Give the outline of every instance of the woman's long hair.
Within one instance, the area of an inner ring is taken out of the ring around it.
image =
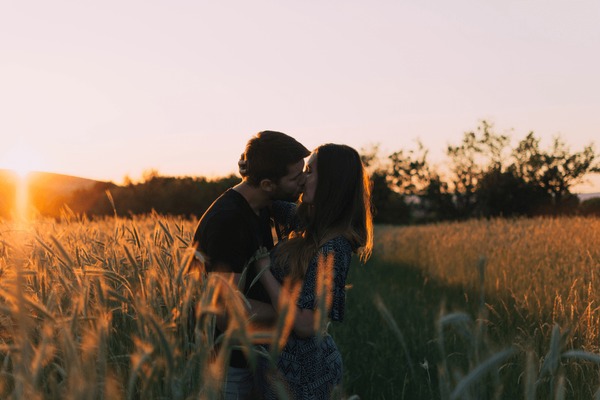
[[[275,265],[288,266],[290,276],[295,280],[303,279],[309,263],[321,245],[338,235],[342,235],[348,239],[352,246],[354,252],[359,254],[363,262],[370,258],[373,242],[373,231],[371,205],[370,183],[358,152],[349,146],[336,144],[326,144],[317,148],[314,152],[316,156],[317,186],[312,204],[301,203],[298,208],[298,214],[304,228],[279,245],[276,252]]]

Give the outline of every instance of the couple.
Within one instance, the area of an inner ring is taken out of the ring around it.
[[[285,386],[294,399],[328,399],[333,387],[342,382],[342,358],[330,335],[318,338],[315,331],[316,285],[317,264],[322,257],[333,256],[333,280],[329,318],[335,321],[343,320],[345,300],[345,282],[353,252],[367,259],[372,247],[372,226],[369,183],[359,155],[354,149],[344,145],[328,144],[320,146],[311,153],[293,138],[280,132],[262,131],[248,142],[240,164],[243,181],[220,196],[202,216],[195,233],[194,240],[204,260],[206,271],[223,273],[233,277],[236,284],[240,279],[245,265],[262,247],[271,251],[270,257],[259,258],[249,269],[242,291],[248,300],[248,312],[255,323],[272,323],[277,317],[277,306],[284,278],[303,283],[296,303],[297,309],[292,331],[277,361],[278,375],[283,377]],[[276,398],[269,382],[256,384],[264,374],[251,371],[242,352],[233,350],[224,388],[226,399],[249,399],[258,394],[262,398]],[[259,270],[264,270],[257,284],[250,286]],[[224,330],[223,322],[217,321],[217,330]],[[306,167],[303,160],[310,155]],[[277,241],[273,237],[273,231],[277,232]],[[299,206],[293,203],[300,198]]]

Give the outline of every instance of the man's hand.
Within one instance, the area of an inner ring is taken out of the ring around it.
[[[269,268],[271,264],[269,251],[264,247],[259,247],[254,256],[254,261],[255,259],[254,266],[258,275],[260,275],[262,271]]]

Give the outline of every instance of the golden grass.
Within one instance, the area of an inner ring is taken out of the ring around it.
[[[534,399],[540,389],[548,398],[562,398],[567,393],[578,393],[583,389],[600,399],[596,365],[600,364],[600,293],[597,289],[600,264],[600,219],[572,217],[506,220],[502,219],[483,220],[404,227],[378,226],[374,253],[384,262],[420,270],[426,282],[435,281],[437,287],[456,287],[468,304],[475,304],[478,310],[473,317],[462,311],[442,314],[437,322],[438,330],[436,341],[439,345],[442,362],[438,367],[441,398],[462,398],[477,386],[480,378],[494,370],[511,370],[519,380],[508,384],[516,385],[523,380],[525,398]],[[457,370],[448,363],[452,356],[444,349],[448,343],[443,334],[448,327],[455,327],[471,349],[465,356],[469,368],[457,377]],[[499,374],[494,375],[497,382],[496,396],[503,392]]]
[[[90,221],[66,212],[60,221],[41,219],[28,226],[0,220],[0,399],[54,399],[63,398],[160,399],[218,399],[231,348],[242,348],[254,365],[259,357],[275,358],[290,331],[298,286],[287,286],[279,309],[280,317],[274,332],[256,331],[245,313],[245,302],[231,282],[188,268],[194,256],[190,246],[196,221],[150,216],[130,219],[112,218]],[[600,219],[564,218],[521,220],[484,220],[409,227],[376,226],[374,253],[378,259],[400,266],[418,268],[428,280],[465,289],[463,295],[486,312],[473,317],[461,311],[442,315],[436,323],[442,360],[438,368],[441,398],[459,398],[473,392],[481,377],[505,367],[521,356],[523,360],[517,371],[525,385],[524,397],[534,399],[539,391],[557,398],[590,381],[588,392],[595,390],[598,374],[586,364],[600,364],[600,294],[596,275],[600,262]],[[444,357],[444,343],[452,339],[447,329],[468,326],[465,338],[473,338],[474,352],[463,375],[456,375],[455,366]],[[324,331],[332,277],[330,261],[324,260],[319,271],[319,332]],[[231,322],[226,332],[217,339],[225,350],[215,355],[213,333],[216,315],[227,310]],[[375,304],[396,337],[403,343],[403,334],[382,301]],[[493,330],[507,342],[484,351],[490,341],[484,337]],[[271,352],[256,351],[252,344],[272,342]],[[417,356],[402,343],[411,370]],[[566,370],[566,365],[577,369],[577,375]],[[549,380],[549,390],[542,385]],[[589,373],[596,375],[591,383]]]
[[[192,237],[196,222],[155,215],[130,219],[111,218],[91,221],[66,212],[61,221],[41,219],[29,225],[0,220],[0,399],[87,399],[100,398],[123,399],[218,399],[231,350],[236,347],[244,350],[254,365],[259,354],[253,344],[265,342],[265,333],[252,330],[243,298],[235,286],[216,275],[206,275],[189,268],[193,260]],[[214,344],[215,315],[227,311],[230,322],[227,331],[217,339],[224,350],[215,355]],[[281,332],[289,333],[289,319],[282,311],[278,325]],[[281,345],[277,336],[269,338]]]
[[[528,313],[529,317],[552,321],[579,330],[583,336],[585,349],[595,351],[599,350],[600,307],[600,292],[594,289],[599,285],[598,274],[600,267],[600,219],[588,218],[556,218],[558,219],[481,220],[399,228],[384,226],[377,227],[375,253],[387,261],[418,267],[429,277],[443,281],[450,285],[465,285],[477,290],[481,285],[481,270],[477,267],[484,262],[484,281],[486,296],[510,297],[516,304],[518,309]]]

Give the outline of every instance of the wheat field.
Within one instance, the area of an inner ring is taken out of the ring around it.
[[[345,356],[347,389],[365,398],[430,399],[599,399],[600,303],[597,274],[600,270],[600,219],[584,218],[507,219],[475,220],[406,227],[376,226],[374,257],[366,266],[357,266],[349,275],[348,319],[344,324],[354,325],[352,334],[341,327],[334,332],[341,348],[351,349]],[[378,360],[363,368],[360,361],[376,356]]]
[[[557,323],[564,328],[571,329],[570,341],[573,346],[594,352],[600,352],[600,291],[596,290],[599,284],[600,262],[600,219],[586,218],[569,218],[541,219],[512,220],[498,219],[450,223],[405,228],[379,227],[376,252],[383,260],[417,267],[429,278],[443,281],[448,285],[461,285],[479,292],[483,289],[485,297],[498,300],[502,305],[502,310],[488,305],[490,313],[503,316],[509,324],[525,319],[538,321],[540,325]],[[513,330],[517,327],[509,326],[507,330]]]
[[[563,399],[599,398],[600,304],[596,275],[600,266],[600,220],[579,218],[514,220],[484,220],[406,227],[376,226],[374,258],[365,265],[353,264],[348,280],[347,320],[330,328],[344,359],[344,387],[335,393],[336,398],[389,399]],[[40,219],[29,223],[0,220],[0,399],[218,399],[230,348],[243,348],[253,364],[260,357],[277,357],[276,350],[267,355],[253,350],[252,343],[283,343],[288,328],[284,311],[274,333],[254,329],[244,315],[243,299],[229,282],[189,270],[191,240],[196,221],[153,215],[128,219],[114,217],[93,221],[66,211],[60,220]],[[213,350],[214,317],[224,306],[232,317],[229,330],[218,339],[225,350],[216,355]],[[288,310],[293,297],[279,307]]]
[[[250,344],[285,341],[285,312],[281,312],[276,332],[254,329],[245,312],[244,299],[233,285],[219,276],[203,274],[200,270],[190,268],[193,252],[191,245],[194,221],[152,215],[130,219],[112,218],[94,221],[65,212],[60,221],[41,219],[31,223],[0,222],[0,399],[220,399],[224,370],[232,348],[241,348],[254,366],[258,357],[276,357],[276,349],[269,354]],[[230,319],[227,331],[217,338],[223,351],[214,353],[214,316],[226,309]]]

